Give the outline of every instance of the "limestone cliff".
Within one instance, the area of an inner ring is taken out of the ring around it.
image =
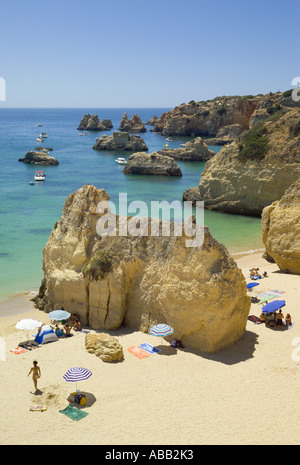
[[[247,130],[252,127],[258,122],[262,122],[279,109],[284,108],[292,108],[297,106],[296,102],[292,101],[291,92],[283,92],[271,93],[270,94],[253,96],[229,96],[217,97],[212,100],[198,102],[192,101],[187,104],[182,104],[169,111],[162,114],[160,118],[154,122],[154,127],[153,131],[160,132],[164,135],[169,136],[173,135],[184,136],[207,136],[215,138],[218,133],[222,128],[230,126],[232,131],[233,125],[239,125],[242,130]],[[222,132],[217,138],[221,141]]]
[[[250,306],[250,299],[247,295],[246,284],[242,273],[224,246],[216,241],[205,227],[203,245],[198,247],[187,247],[185,235],[175,236],[172,222],[170,236],[120,236],[120,218],[116,216],[116,236],[99,236],[95,231],[103,213],[97,213],[97,204],[101,201],[107,202],[109,197],[104,190],[99,190],[93,186],[87,185],[70,195],[65,202],[62,216],[55,226],[43,251],[44,278],[36,302],[39,308],[48,312],[55,308],[62,308],[79,316],[83,324],[88,324],[91,328],[111,330],[116,329],[122,324],[146,332],[156,323],[168,323],[175,329],[174,336],[182,340],[185,346],[211,352],[227,347],[237,341],[244,333]],[[128,227],[133,219],[128,218],[124,220]],[[150,226],[150,219],[146,219],[146,226]],[[156,226],[162,225],[157,219]]]
[[[263,241],[265,245],[267,254],[272,257],[278,266],[282,271],[287,271],[291,273],[300,274],[300,177],[284,194],[279,201],[274,202],[263,210],[262,215],[262,225]]]
[[[300,175],[300,109],[294,109],[290,108],[289,111],[278,111],[263,123],[257,124],[250,130],[243,133],[237,141],[223,147],[220,152],[207,162],[199,184],[199,199],[205,202],[205,207],[211,209],[233,213],[260,216],[264,207],[281,198],[286,190]],[[183,195],[188,201],[188,190]]]
[[[206,136],[215,137],[218,132],[222,127],[234,124],[238,124],[244,129],[248,129],[250,118],[254,111],[260,98],[244,99],[240,97],[218,97],[213,100],[195,103],[183,104],[162,115],[154,125],[154,130],[167,136],[171,135],[184,136]]]

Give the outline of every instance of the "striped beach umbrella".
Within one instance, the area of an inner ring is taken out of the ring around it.
[[[86,380],[92,375],[91,371],[85,368],[79,367],[73,367],[67,371],[63,377],[67,382],[76,382],[76,392],[77,390],[77,382]]]
[[[169,335],[173,333],[174,331],[174,329],[170,326],[166,324],[157,324],[150,329],[149,334],[156,336],[160,336],[161,338]],[[161,340],[162,342],[162,339]]]

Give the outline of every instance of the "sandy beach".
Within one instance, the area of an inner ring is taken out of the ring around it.
[[[0,335],[5,345],[5,357],[0,361],[2,406],[0,425],[0,445],[38,444],[139,445],[169,445],[272,444],[277,445],[300,444],[300,405],[299,364],[297,352],[296,338],[300,338],[300,311],[299,292],[300,276],[281,273],[275,264],[270,264],[261,258],[261,253],[234,257],[249,283],[249,268],[256,265],[270,276],[261,280],[251,295],[273,289],[284,291],[283,298],[287,301],[282,313],[292,314],[293,328],[284,330],[267,328],[264,324],[258,325],[248,320],[245,334],[236,344],[225,350],[211,354],[205,354],[187,349],[172,349],[167,341],[161,342],[160,338],[125,328],[109,333],[118,338],[124,349],[124,361],[113,364],[105,363],[85,350],[85,333],[76,333],[73,337],[44,345],[18,356],[10,351],[26,338],[26,333],[15,329],[15,324],[22,318],[34,318],[49,324],[48,315],[35,309],[31,300],[33,293],[21,294],[0,303]],[[92,371],[93,376],[77,385],[87,395],[87,405],[83,409],[89,415],[77,422],[58,412],[69,405],[68,397],[75,389],[74,384],[66,382],[63,377],[66,371],[73,366],[82,366]],[[126,350],[144,342],[148,342],[160,348],[162,352],[140,360]],[[38,381],[39,395],[34,394],[33,378],[27,376],[34,360],[38,360],[42,375]],[[261,305],[252,303],[250,314],[260,316]],[[48,408],[43,412],[30,412],[30,405],[42,405]]]

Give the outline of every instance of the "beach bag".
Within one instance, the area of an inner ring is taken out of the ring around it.
[[[82,395],[81,399],[80,400],[80,404],[81,406],[85,406],[86,404],[86,399],[85,395]]]

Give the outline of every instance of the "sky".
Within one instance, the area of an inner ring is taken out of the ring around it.
[[[0,107],[57,108],[131,108],[142,107],[171,108],[184,102],[205,100],[224,95],[244,95],[282,91],[292,88],[292,79],[300,74],[299,50],[300,26],[300,2],[296,0],[253,0],[246,2],[241,0],[70,0],[0,0],[0,86],[6,84],[6,101],[0,101]]]

